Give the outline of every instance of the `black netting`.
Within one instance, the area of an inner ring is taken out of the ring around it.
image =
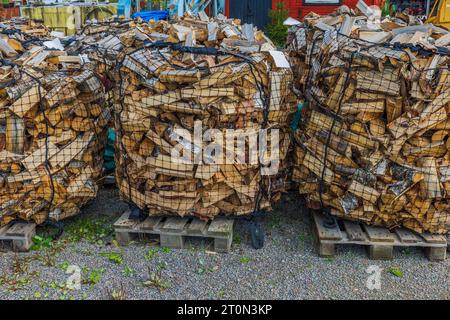
[[[214,218],[217,214],[247,215],[262,209],[270,209],[271,201],[279,199],[281,191],[285,190],[288,166],[286,159],[290,144],[289,120],[295,108],[295,98],[291,92],[292,75],[289,68],[277,68],[268,52],[261,52],[261,46],[265,41],[260,32],[256,33],[260,40],[245,40],[237,27],[231,21],[206,23],[187,18],[174,23],[160,22],[141,25],[121,37],[124,48],[116,69],[117,89],[115,93],[116,161],[116,180],[124,199],[153,215],[193,215],[206,219]]]
[[[106,135],[106,128],[111,116],[110,111],[105,102],[105,89],[92,64],[75,54],[69,55],[64,51],[53,48],[43,41],[54,40],[47,34],[39,33],[46,28],[38,28],[30,23],[25,23],[19,29],[17,23],[3,27],[2,31],[4,38],[2,47],[11,48],[15,51],[8,54],[2,49],[0,94],[1,98],[0,113],[0,225],[15,219],[33,220],[40,224],[47,219],[58,220],[77,214],[81,205],[94,198],[97,192],[97,181],[102,171],[103,153]]]
[[[296,134],[296,165],[293,176],[299,184],[300,193],[307,196],[309,206],[316,209],[327,208],[336,216],[390,227],[403,226],[419,232],[445,233],[450,227],[450,137],[450,74],[448,49],[439,46],[441,34],[432,34],[431,29],[427,31],[436,41],[419,32],[403,33],[399,29],[395,32],[372,32],[371,38],[385,36],[378,44],[361,40],[353,33],[351,37],[341,33],[347,20],[355,18],[345,14],[340,18],[315,18],[290,33],[290,57],[295,65],[295,84],[305,97],[308,106],[303,109],[301,125]],[[325,24],[333,20],[333,26]]]

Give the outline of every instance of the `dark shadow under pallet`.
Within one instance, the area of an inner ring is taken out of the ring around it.
[[[36,223],[22,222],[12,222],[7,225],[0,228],[0,241],[2,249],[11,249],[17,252],[24,252],[29,251],[33,243],[32,239],[35,234],[36,227]]]
[[[433,235],[429,233],[418,234],[403,228],[399,228],[392,231],[386,228],[369,226],[361,223],[334,219],[336,223],[334,227],[327,229],[324,225],[325,216],[321,213],[317,212],[312,212],[313,218],[312,226],[314,237],[316,247],[320,256],[325,257],[331,257],[335,255],[335,245],[363,245],[369,247],[369,257],[373,260],[391,260],[393,257],[393,247],[424,247],[427,258],[432,261],[441,261],[446,259],[447,243],[446,237],[441,235]]]
[[[116,240],[122,245],[127,245],[131,240],[141,239],[146,235],[151,235],[159,237],[159,242],[162,247],[175,248],[181,249],[186,247],[185,243],[188,238],[192,238],[209,239],[214,241],[214,251],[219,252],[227,252],[230,250],[233,237],[233,230],[234,220],[220,217],[208,222],[192,217],[148,217],[141,222],[129,219],[130,211],[126,211],[118,220],[114,225]]]

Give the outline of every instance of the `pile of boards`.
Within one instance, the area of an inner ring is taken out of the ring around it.
[[[0,24],[0,49],[2,57],[0,69],[0,226],[18,218],[42,223],[47,219],[59,220],[78,213],[80,206],[97,195],[97,180],[102,171],[102,156],[106,135],[106,128],[111,116],[110,111],[105,104],[104,86],[94,71],[94,66],[87,58],[77,54],[69,54],[60,39],[53,36],[45,27],[20,20]]]
[[[300,193],[307,196],[309,206],[316,209],[328,208],[335,216],[390,227],[403,226],[418,232],[446,233],[450,228],[450,55],[450,32],[436,26],[420,24],[415,18],[404,14],[398,14],[392,18],[381,18],[376,9],[368,7],[360,0],[355,11],[342,7],[329,16],[308,15],[302,25],[292,29],[289,38],[289,53],[293,65],[297,65],[295,85],[304,95],[307,105],[303,110],[301,127],[296,132],[295,166],[292,178],[299,183]]]
[[[154,215],[190,215],[212,220],[217,214],[246,215],[260,209],[269,209],[272,200],[277,200],[287,184],[288,164],[286,158],[290,145],[289,120],[296,108],[296,99],[291,90],[292,74],[286,59],[281,52],[274,52],[274,47],[261,31],[257,31],[252,25],[241,25],[239,21],[219,16],[213,20],[201,14],[199,19],[186,17],[170,22],[162,21],[134,25],[130,30],[109,39],[107,47],[114,47],[119,39],[122,46],[115,73],[117,86],[115,97],[116,130],[118,135],[116,149],[116,179],[123,198]],[[255,140],[263,129],[267,129],[268,151],[263,157],[248,159],[259,145]],[[231,138],[226,133],[239,135],[247,147],[238,149],[236,136]],[[280,160],[270,162],[271,156]]]

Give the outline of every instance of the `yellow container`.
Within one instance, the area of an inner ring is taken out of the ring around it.
[[[36,20],[42,20],[44,24],[54,30],[63,32],[67,35],[75,34],[77,30],[81,29],[87,19],[92,19],[94,18],[100,21],[117,13],[117,4],[113,3],[114,4],[100,4],[96,5],[84,4],[64,5],[44,6],[31,6],[21,7],[21,16]]]

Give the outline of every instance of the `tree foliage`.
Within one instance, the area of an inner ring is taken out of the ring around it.
[[[282,0],[278,0],[276,5],[275,10],[270,10],[269,15],[271,22],[267,28],[267,33],[270,39],[279,47],[285,47],[286,42],[288,27],[282,24],[288,17],[289,11],[285,9],[285,6]]]

